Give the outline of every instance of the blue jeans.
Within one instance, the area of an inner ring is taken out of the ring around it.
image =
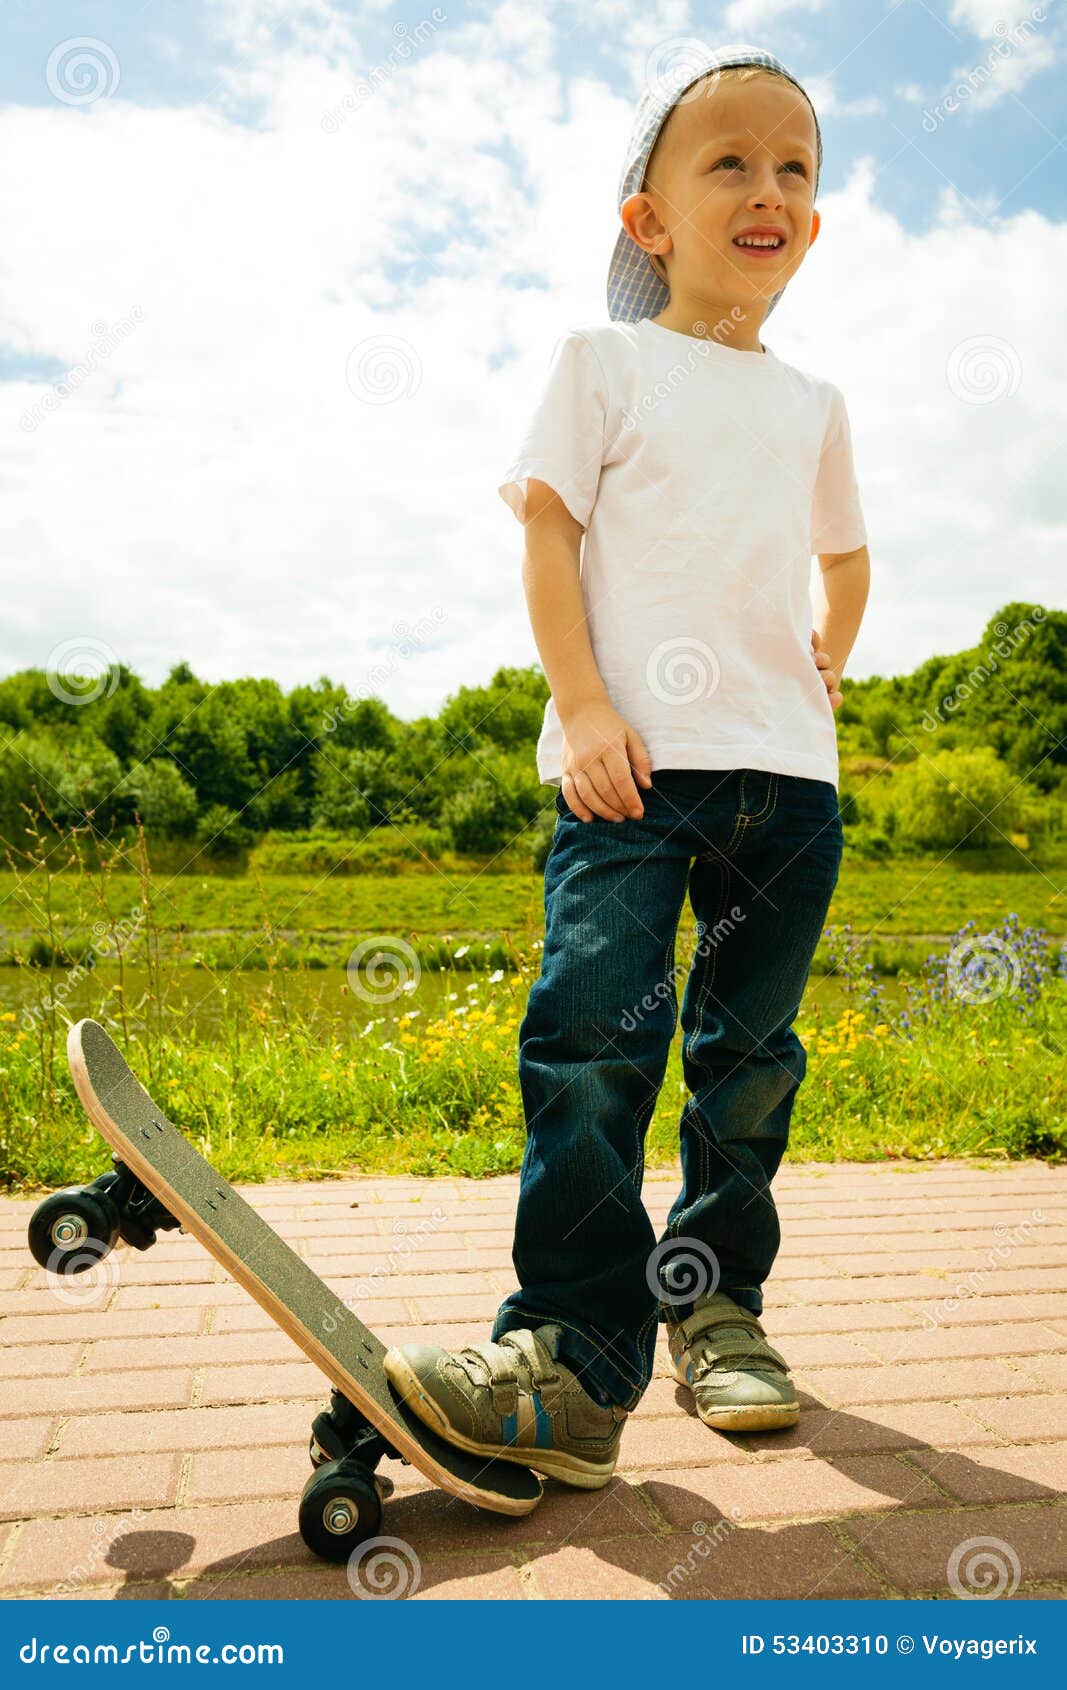
[[[758,1315],[763,1309],[762,1289],[780,1245],[780,1226],[770,1186],[787,1144],[791,1110],[807,1064],[804,1046],[792,1028],[837,878],[843,841],[836,789],[828,782],[743,768],[730,770],[654,770],[640,819],[580,821],[557,792],[557,820],[544,875],[545,934],[541,973],[531,989],[519,1036],[519,1077],[527,1132],[512,1257],[520,1288],[500,1305],[491,1336],[550,1320],[563,1326],[559,1355],[583,1379],[626,1408],[634,1407],[652,1376],[657,1321],[689,1315],[696,1295],[719,1289]],[[645,1135],[661,1088],[677,1018],[675,936],[687,889],[697,925],[697,944],[681,1008],[683,1073],[688,1092],[679,1121],[682,1185],[658,1242],[641,1199]]]

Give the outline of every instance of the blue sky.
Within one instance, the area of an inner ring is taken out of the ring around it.
[[[843,110],[821,118],[826,151],[825,190],[839,186],[858,153],[892,165],[882,182],[884,203],[908,228],[928,227],[941,184],[947,178],[977,210],[992,202],[1002,216],[1030,207],[1059,218],[1067,208],[1067,168],[1057,142],[1062,132],[1067,24],[1060,0],[1045,0],[1037,7],[998,0],[926,5],[922,0],[850,0],[775,5],[661,8],[678,25],[651,30],[652,37],[691,34],[706,39],[757,39],[784,58],[804,81],[830,78]],[[228,7],[199,0],[95,0],[66,4],[12,0],[0,14],[0,100],[34,107],[53,103],[43,73],[50,51],[63,39],[92,36],[109,44],[119,60],[121,96],[142,106],[217,104],[234,120],[254,124],[262,114],[260,100],[231,101],[226,78],[240,66],[247,44],[225,19],[260,12],[281,49],[300,45],[302,5]],[[531,7],[554,21],[554,65],[561,77],[592,74],[625,95],[631,90],[626,51],[612,22],[656,8],[588,5]],[[413,25],[432,10],[430,6],[358,5],[340,2],[330,9],[353,24],[367,63],[381,62],[395,44],[395,24]],[[977,102],[969,91],[957,119],[924,131],[922,119],[960,80],[987,68]],[[491,3],[440,7],[452,21],[491,16],[501,9]],[[1013,27],[1027,19],[1029,48],[1016,48],[1010,34],[994,30],[998,19]],[[728,30],[711,26],[732,14],[747,26]]]
[[[593,4],[354,5],[332,0],[99,0],[69,5],[13,0],[0,11],[0,122],[9,169],[0,187],[6,254],[0,274],[0,419],[5,439],[4,555],[15,558],[21,591],[0,638],[0,671],[43,662],[63,640],[109,646],[153,683],[181,658],[209,677],[270,672],[288,686],[326,672],[410,715],[435,708],[457,684],[536,657],[520,588],[521,532],[495,491],[556,338],[569,324],[601,318],[621,145],[650,61],[685,38],[756,41],[780,55],[809,88],[823,127],[822,236],[767,327],[775,352],[840,384],[848,400],[876,583],[850,673],[894,672],[973,639],[1000,604],[1019,595],[1056,603],[1062,575],[1066,150],[1061,142],[1067,26],[1061,0],[1023,6],[1008,0],[742,0],[716,7],[595,0]],[[353,357],[379,338],[408,375],[403,404],[380,405],[352,387]],[[951,373],[967,355],[992,363],[995,394],[960,397]],[[425,624],[433,633],[392,663],[398,627]],[[94,98],[70,66],[86,53]]]

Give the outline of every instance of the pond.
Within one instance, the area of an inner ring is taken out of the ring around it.
[[[527,986],[518,974],[426,970],[404,990],[387,981],[380,993],[365,983],[353,991],[343,970],[281,970],[273,976],[275,1014],[279,1000],[321,1024],[323,1040],[333,1042],[374,1036],[378,1041],[391,1038],[400,1017],[417,1012],[416,1018],[430,1021],[463,1003],[515,995],[524,1004]],[[167,971],[168,993],[164,1014],[172,1033],[181,1022],[190,1041],[207,1042],[217,1036],[224,1017],[242,1000],[249,1020],[253,1010],[271,1002],[271,976],[264,970],[239,970],[215,977],[205,969],[179,966]],[[100,963],[93,971],[58,971],[55,977],[56,1006],[60,1021],[115,1014],[119,1003],[118,972],[112,964]],[[48,998],[49,982],[46,973],[35,977],[28,969],[0,968],[0,1010],[20,1017]],[[807,1020],[817,1003],[822,1014],[833,1018],[848,1002],[846,983],[839,976],[812,974],[805,994],[801,1016]],[[139,1008],[150,985],[146,970],[127,966],[124,976],[125,998],[134,1026],[144,1013]],[[887,1008],[904,1004],[904,988],[894,975],[878,979]],[[678,977],[679,1001],[684,988],[684,977]]]

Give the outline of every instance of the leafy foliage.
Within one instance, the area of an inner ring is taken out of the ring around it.
[[[250,677],[210,684],[179,662],[159,688],[149,688],[123,664],[92,688],[30,668],[0,681],[0,839],[18,842],[30,817],[56,831],[89,825],[95,837],[130,837],[139,819],[155,840],[197,839],[204,858],[240,857],[257,839],[342,834],[357,844],[385,828],[398,837],[424,827],[462,853],[497,857],[519,842],[535,864],[543,860],[555,821],[534,758],[549,686],[539,667],[500,667],[485,686],[460,686],[435,716],[402,721],[378,698],[352,695],[325,676],[285,693],[274,680]],[[845,682],[837,723],[841,763],[840,804],[852,849],[875,858],[934,849],[967,849],[1063,838],[1067,803],[1067,614],[1018,601],[997,613],[974,649],[929,659],[910,675]]]

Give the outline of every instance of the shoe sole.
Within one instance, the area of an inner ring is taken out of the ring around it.
[[[758,1404],[702,1410],[696,1400],[696,1395],[681,1369],[675,1365],[674,1376],[692,1395],[701,1421],[716,1430],[731,1431],[758,1431],[785,1428],[796,1424],[799,1418],[799,1403],[787,1404]]]
[[[578,1488],[595,1489],[606,1485],[614,1474],[617,1457],[608,1463],[594,1464],[583,1458],[569,1455],[562,1451],[541,1451],[474,1441],[453,1427],[436,1401],[425,1392],[417,1375],[403,1356],[390,1360],[386,1372],[391,1382],[409,1408],[432,1430],[452,1444],[471,1453],[513,1462]]]

